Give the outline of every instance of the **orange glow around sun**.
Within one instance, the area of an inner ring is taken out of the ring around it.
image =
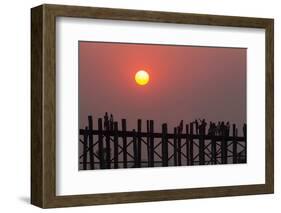
[[[149,75],[147,71],[143,70],[139,70],[135,75],[135,80],[137,84],[142,86],[146,85],[149,81]]]

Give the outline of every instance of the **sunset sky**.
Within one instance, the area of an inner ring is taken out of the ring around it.
[[[138,118],[145,120],[150,119],[155,121],[155,131],[160,130],[162,123],[167,122],[170,133],[173,127],[179,124],[180,120],[187,122],[204,118],[208,121],[228,121],[236,123],[239,127],[246,122],[246,57],[247,49],[241,48],[218,48],[168,45],[130,44],[122,43],[84,42],[79,42],[79,127],[84,128],[87,123],[87,115],[93,115],[95,129],[97,126],[96,119],[103,116],[105,112],[112,113],[118,122],[122,118],[126,118],[128,123],[128,129],[136,128]],[[145,70],[149,73],[150,81],[144,86],[137,85],[134,78],[137,70]]]

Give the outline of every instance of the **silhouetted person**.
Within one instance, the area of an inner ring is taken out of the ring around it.
[[[114,121],[113,116],[114,115],[110,114],[110,121],[109,119],[110,127],[110,131],[113,131],[113,127]]]
[[[216,133],[216,124],[212,122],[210,122],[208,131],[208,135],[215,135]]]
[[[229,120],[226,124],[226,136],[229,136],[230,130],[230,125]]]
[[[213,135],[216,135],[217,127],[218,126],[214,123],[212,123],[213,128],[212,126],[213,131]]]
[[[183,120],[181,120],[179,127],[178,131],[179,129],[179,133],[181,133],[183,130]]]
[[[104,127],[107,131],[109,126],[108,123],[109,125],[109,119],[108,114],[106,111],[104,118]]]
[[[221,123],[219,120],[216,130],[216,135],[219,135],[217,136],[221,135]]]
[[[212,135],[212,122],[209,122],[208,135]]]
[[[205,134],[206,130],[207,123],[206,122],[204,118],[202,121],[201,119],[201,123],[199,127],[199,134],[201,135]]]
[[[227,132],[226,127],[226,126],[224,122],[221,122],[220,128],[221,134],[222,136],[226,136],[226,130]]]
[[[244,122],[243,127],[243,133],[244,137],[246,137],[247,129],[246,128],[246,124]]]
[[[211,130],[212,124],[212,122],[209,122],[208,135],[211,135],[212,133],[212,128]]]
[[[198,135],[199,131],[199,125],[197,119],[194,121],[195,125],[196,134]]]

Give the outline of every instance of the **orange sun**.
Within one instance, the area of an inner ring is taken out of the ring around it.
[[[147,71],[143,70],[139,70],[135,75],[135,80],[137,84],[142,86],[146,85],[149,81],[149,75]]]

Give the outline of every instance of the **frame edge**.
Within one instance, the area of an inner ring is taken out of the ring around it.
[[[42,93],[43,89],[42,85],[43,59],[43,6],[39,6],[31,9],[31,204],[39,207],[43,207],[44,199],[43,192],[44,194],[43,179],[43,171],[42,162],[43,152],[42,145],[43,147],[42,133],[42,111],[43,113],[42,104]]]
[[[274,19],[270,19],[267,23],[265,36],[266,36],[266,73],[265,72],[266,78],[266,134],[266,139],[265,137],[266,145],[266,183],[268,193],[274,193]]]

